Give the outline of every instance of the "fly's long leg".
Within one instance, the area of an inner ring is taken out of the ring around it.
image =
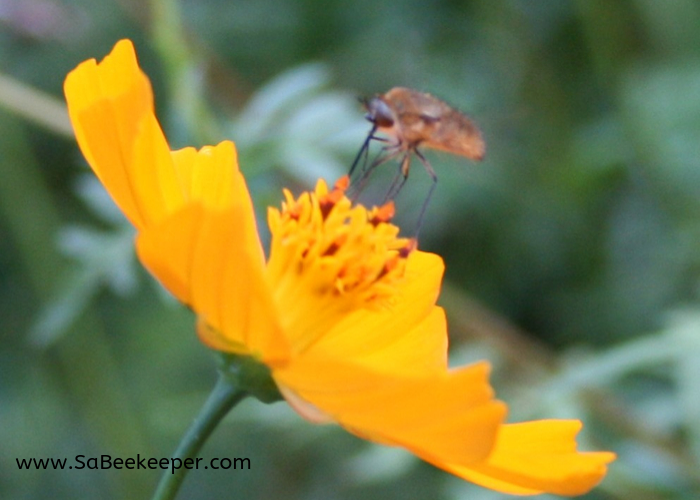
[[[399,166],[399,170],[392,181],[385,197],[384,202],[385,203],[389,200],[394,199],[399,193],[407,181],[410,167],[410,158],[411,152],[409,151],[405,153],[405,154]]]
[[[365,158],[362,162],[363,165],[361,171],[365,172],[366,168],[370,142],[374,139],[380,139],[373,135],[377,129],[376,125],[372,127],[372,128],[363,143],[354,161],[353,162],[348,174],[348,177],[352,178],[353,173],[363,157]]]
[[[429,162],[419,150],[413,148],[407,151],[401,161],[399,171],[392,182],[385,198],[384,202],[395,198],[399,193],[408,179],[410,168],[411,154],[415,154],[421,162],[433,181],[427,195],[421,207],[418,218],[415,231],[415,237],[417,239],[423,222],[426,211],[433,193],[437,185],[437,175]]]
[[[356,183],[351,184],[350,192],[353,192],[352,199],[356,200],[359,195],[364,188],[369,177],[375,168],[393,159],[401,153],[401,149],[395,146],[386,146],[379,152],[373,162],[367,167],[362,169],[362,174]]]
[[[418,149],[414,149],[415,153],[432,179],[432,184],[429,190],[426,198],[421,208],[416,227],[416,237],[417,239],[424,219],[425,213],[435,188],[437,185],[438,178],[434,170],[428,161]]]

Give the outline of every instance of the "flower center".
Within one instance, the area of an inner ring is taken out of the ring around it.
[[[344,316],[359,308],[389,307],[397,289],[396,285],[404,276],[406,259],[415,246],[415,240],[398,237],[399,228],[389,222],[394,214],[393,202],[369,210],[361,205],[354,205],[345,195],[350,180],[344,176],[330,191],[323,180],[318,181],[315,191],[303,193],[296,200],[287,189],[281,210],[269,208],[268,221],[272,236],[271,251],[267,271],[286,331],[295,349],[303,350]]]

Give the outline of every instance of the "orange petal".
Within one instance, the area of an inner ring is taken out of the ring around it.
[[[240,353],[240,346],[245,346],[248,354],[253,354],[270,363],[285,359],[288,354],[288,346],[281,334],[271,293],[263,273],[264,264],[254,227],[254,220],[247,217],[246,210],[240,203],[226,211],[216,212],[204,209],[201,205],[190,205],[161,224],[143,231],[137,239],[137,251],[142,262],[171,292],[191,307],[210,328],[198,328],[202,340],[213,348]]]
[[[144,206],[134,180],[134,170],[152,168],[154,162],[160,164],[167,161],[168,148],[153,114],[153,98],[149,80],[139,69],[133,46],[129,40],[122,40],[116,44],[112,52],[99,64],[93,59],[84,62],[66,76],[64,87],[69,113],[79,145],[88,162],[120,208],[135,226],[140,229],[151,219],[150,206]],[[141,154],[138,164],[135,158],[135,144],[144,132],[149,139],[142,138],[141,150],[150,149],[149,154]]]
[[[353,433],[376,442],[404,447],[421,457],[433,461],[458,461],[474,462],[484,459],[492,449],[497,430],[506,414],[506,405],[493,399],[493,393],[487,379],[489,367],[484,363],[471,366],[455,372],[430,373],[424,377],[405,377],[377,373],[347,362],[329,359],[323,356],[315,357],[305,356],[273,372],[273,376],[280,385],[314,406]]]
[[[603,479],[607,471],[606,464],[615,459],[615,454],[608,452],[577,452],[575,438],[582,425],[578,420],[543,420],[507,425],[503,426],[499,432],[494,451],[482,464],[462,466],[434,462],[435,464],[465,479],[489,488],[511,494],[531,495],[544,492],[567,496],[580,495],[590,490]]]
[[[443,261],[438,255],[416,251],[408,257],[405,281],[401,283],[395,302],[385,309],[377,310],[359,310],[347,316],[317,342],[312,349],[332,358],[356,359],[376,363],[375,369],[380,370],[387,362],[392,364],[392,370],[399,370],[401,365],[407,370],[415,368],[421,370],[429,366],[446,368],[447,331],[441,312],[437,312],[434,305],[437,298],[444,269]],[[413,368],[410,363],[419,363]]]

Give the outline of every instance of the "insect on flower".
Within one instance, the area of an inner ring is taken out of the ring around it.
[[[485,144],[480,131],[476,124],[464,114],[429,94],[402,87],[394,87],[384,94],[374,96],[363,103],[367,110],[366,119],[372,123],[372,127],[348,173],[351,177],[358,164],[363,164],[357,190],[361,190],[372,171],[378,166],[400,156],[400,169],[390,186],[386,198],[391,199],[396,196],[408,178],[411,158],[414,154],[421,162],[433,181],[420,213],[416,233],[420,228],[423,215],[437,183],[437,176],[431,165],[418,148],[422,147],[439,150],[478,161],[485,156]],[[372,139],[386,143],[374,161],[369,166],[367,161],[369,146]],[[384,137],[375,135],[380,132]]]
[[[575,439],[583,424],[578,420],[544,420],[506,424],[507,405],[497,399],[489,382],[489,365],[486,361],[459,367],[447,364],[447,323],[444,311],[437,303],[445,264],[440,256],[415,249],[415,239],[399,237],[400,228],[392,223],[393,202],[370,210],[345,196],[349,184],[344,177],[331,188],[321,179],[314,189],[295,197],[286,189],[280,209],[269,207],[270,252],[264,253],[252,200],[232,142],[225,140],[217,145],[171,150],[156,116],[151,82],[139,67],[132,41],[122,39],[101,62],[89,58],[69,73],[64,84],[69,115],[83,155],[119,207],[136,228],[136,249],[141,262],[169,291],[197,315],[197,332],[204,343],[226,356],[219,369],[241,386],[222,379],[175,454],[178,458],[193,456],[224,414],[247,393],[269,403],[282,395],[301,416],[314,423],[335,423],[368,440],[405,449],[452,474],[494,490],[515,495],[553,494],[571,496],[586,493],[603,479],[614,452],[579,452]],[[372,103],[374,127],[367,143],[380,126],[391,131],[396,123],[403,126],[384,155],[412,154],[420,144],[475,158],[483,155],[483,145],[473,124],[435,99],[408,90],[420,127],[399,112],[404,108],[386,96],[407,91],[396,89]],[[154,498],[173,497],[185,476],[167,473]],[[451,143],[448,136],[465,137],[464,147]],[[422,127],[436,131],[414,135]]]

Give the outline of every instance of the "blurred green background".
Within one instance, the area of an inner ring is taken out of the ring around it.
[[[421,232],[421,247],[443,255],[448,269],[440,302],[448,311],[453,362],[490,359],[497,393],[511,405],[511,420],[577,416],[587,424],[579,440],[583,449],[610,449],[620,454],[605,481],[585,499],[696,499],[700,497],[700,197],[700,3],[692,0],[539,0],[443,1],[197,0],[0,0],[0,499],[149,499],[160,472],[18,470],[15,458],[94,456],[169,456],[215,382],[214,357],[194,336],[192,315],[163,292],[137,263],[132,250],[133,232],[92,177],[73,140],[63,107],[62,82],[67,72],[87,57],[102,58],[119,38],[130,37],[155,88],[159,116],[173,148],[234,139],[262,222],[266,205],[279,204],[281,188],[308,189],[319,175],[333,180],[346,172],[369,127],[357,99],[401,85],[431,92],[468,113],[481,125],[489,147],[483,164],[427,151],[440,180]],[[491,500],[505,497],[454,478],[399,450],[370,445],[334,427],[309,426],[282,403],[269,406],[250,400],[226,419],[202,452],[203,457],[250,457],[251,471],[199,471],[189,474],[179,498],[394,499]],[[399,221],[410,231],[431,181],[416,161],[409,184],[398,197]],[[372,178],[379,197],[395,171],[387,165]]]

